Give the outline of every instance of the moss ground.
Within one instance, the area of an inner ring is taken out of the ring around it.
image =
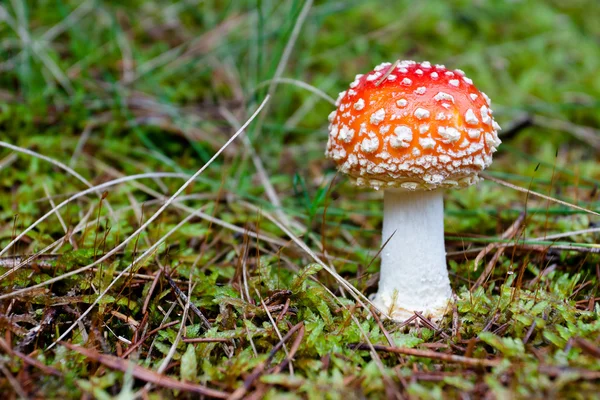
[[[597,398],[600,389],[600,234],[600,165],[600,5],[596,0],[410,1],[188,0],[184,1],[12,0],[0,3],[0,335],[0,392],[3,398],[195,398],[199,396],[241,398]],[[492,98],[497,119],[504,128],[501,145],[486,179],[476,187],[448,193],[446,200],[446,241],[452,285],[457,296],[454,308],[438,326],[416,316],[416,324],[401,325],[376,318],[319,263],[333,269],[365,296],[376,291],[381,222],[381,194],[352,187],[323,156],[331,98],[344,89],[356,74],[395,58],[431,61],[462,69]],[[270,94],[270,100],[242,135],[211,163],[207,163]]]

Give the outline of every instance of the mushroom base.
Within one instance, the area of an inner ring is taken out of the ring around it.
[[[397,297],[380,295],[376,295],[372,300],[372,302],[378,310],[385,314],[385,316],[396,322],[403,322],[414,316],[416,310],[426,318],[427,318],[434,322],[439,322],[448,311],[450,299],[443,299],[437,304],[428,305],[425,309],[422,305],[408,305],[398,304]]]
[[[381,252],[381,268],[378,292],[375,297],[374,303],[379,310],[394,320],[402,321],[414,315],[414,311],[418,311],[435,320],[441,319],[445,312],[452,294],[446,263],[446,257],[444,241],[443,210],[443,190],[403,192],[388,188],[384,193],[384,212],[382,242],[384,246]]]

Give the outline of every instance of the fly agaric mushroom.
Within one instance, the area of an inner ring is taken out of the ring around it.
[[[500,128],[493,118],[489,98],[475,87],[461,70],[448,70],[442,65],[432,65],[428,62],[401,61],[395,64],[383,63],[365,75],[357,75],[347,91],[341,93],[336,103],[337,109],[330,114],[329,136],[326,155],[336,163],[340,171],[349,175],[358,186],[384,190],[383,242],[385,246],[381,254],[381,268],[378,292],[372,300],[379,310],[395,320],[402,321],[412,316],[416,310],[435,320],[439,320],[444,314],[452,294],[446,265],[443,220],[443,194],[445,189],[466,187],[476,183],[480,172],[491,164],[492,156],[500,142],[497,132]]]

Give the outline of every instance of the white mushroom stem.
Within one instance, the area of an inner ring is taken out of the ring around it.
[[[387,189],[384,193],[383,244],[385,245],[381,253],[381,268],[378,292],[374,299],[374,305],[394,320],[403,321],[414,315],[415,310],[434,320],[439,320],[445,313],[452,294],[446,264],[444,237],[443,208],[443,190],[405,192]]]

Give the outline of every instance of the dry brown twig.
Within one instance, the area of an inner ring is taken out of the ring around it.
[[[35,367],[39,369],[46,374],[61,377],[62,373],[58,370],[52,367],[48,366],[26,354],[14,349],[12,349],[4,339],[0,337],[0,348],[5,351],[7,355],[11,356],[15,356],[21,359],[24,363]]]
[[[388,69],[383,75],[375,84],[375,86],[379,86],[394,70],[398,65],[400,61],[398,58]]]
[[[435,351],[414,349],[410,348],[397,347],[378,345],[373,345],[374,349],[378,351],[401,354],[418,357],[427,358],[448,362],[455,363],[477,367],[495,367],[502,361],[497,359],[480,359],[436,352]],[[362,350],[370,350],[370,346],[366,344],[360,343],[358,344],[351,345],[351,348]]]
[[[481,176],[486,179],[501,185],[515,190],[524,193],[550,201],[567,207],[593,215],[600,216],[600,213],[574,204],[539,193],[519,186],[503,180],[492,176],[486,173],[481,173]]]
[[[159,331],[178,324],[181,322],[179,321],[171,321],[171,322],[160,326],[154,329],[149,332],[142,338],[130,346],[121,357],[122,358],[126,358],[146,340],[153,335]]]
[[[161,387],[195,393],[202,395],[220,399],[228,399],[229,393],[209,388],[202,385],[179,381],[168,376],[160,374],[129,361],[112,355],[101,354],[96,351],[78,346],[65,342],[60,342],[61,345],[79,353],[91,360],[99,363],[109,368],[124,372],[130,373],[136,378],[155,385]]]
[[[471,291],[482,285],[485,281],[488,278],[500,257],[503,254],[507,247],[499,246],[500,243],[490,243],[475,257],[473,270],[477,270],[479,262],[489,253],[495,249],[497,250],[492,259],[486,266],[486,267],[476,282],[471,289]],[[521,227],[525,219],[526,214],[522,212],[511,225],[501,236],[502,239],[508,240],[514,238],[520,230]]]

